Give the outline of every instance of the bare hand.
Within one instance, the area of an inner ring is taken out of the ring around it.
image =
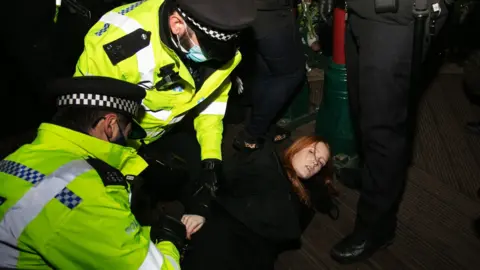
[[[205,218],[201,216],[197,215],[183,215],[181,219],[181,222],[185,225],[187,233],[187,239],[191,240],[191,235],[195,233],[202,227],[205,222]]]

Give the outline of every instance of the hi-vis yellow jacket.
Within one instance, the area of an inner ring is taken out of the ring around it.
[[[138,175],[148,164],[137,154],[135,149],[107,142],[60,126],[49,124],[42,124],[38,130],[37,138],[31,143],[23,146],[0,162],[0,268],[21,269],[66,269],[70,270],[97,269],[130,269],[173,270],[179,269],[179,252],[171,242],[165,241],[154,243],[150,240],[150,227],[141,227],[130,210],[129,193],[121,175]]]
[[[74,76],[92,75],[107,76],[146,86],[147,95],[143,102],[146,113],[140,123],[147,133],[147,138],[143,141],[148,144],[160,138],[169,125],[179,122],[189,110],[197,109],[198,115],[193,122],[201,149],[202,159],[212,158],[221,159],[221,146],[223,127],[222,121],[226,110],[228,95],[231,85],[229,75],[241,60],[241,55],[238,51],[236,56],[223,66],[208,77],[200,89],[196,89],[194,81],[188,69],[182,62],[175,52],[166,46],[160,39],[159,10],[164,0],[150,0],[137,2],[119,7],[104,15],[90,30],[85,39],[85,49],[78,62]],[[137,33],[141,33],[137,40],[144,43],[137,52],[114,65],[105,51],[116,46],[115,42],[122,38],[133,38]],[[153,86],[163,78],[158,75],[160,68],[170,65],[174,66],[173,70],[179,73],[184,86],[164,91],[157,91]]]

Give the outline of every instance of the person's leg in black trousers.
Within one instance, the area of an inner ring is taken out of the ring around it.
[[[252,28],[255,41],[253,49],[247,51],[255,54],[254,64],[250,67],[246,68],[250,72],[245,76],[253,76],[251,92],[252,96],[252,112],[250,121],[246,127],[245,132],[240,134],[235,141],[236,147],[245,147],[245,143],[252,144],[259,143],[260,139],[265,136],[281,110],[289,101],[294,93],[305,77],[305,59],[303,52],[300,35],[292,11],[288,9],[283,10],[259,11],[257,17]]]
[[[361,149],[364,155],[365,169],[362,175],[361,194],[358,202],[356,223],[353,233],[332,248],[332,256],[337,260],[344,263],[356,261],[367,258],[373,254],[376,250],[390,242],[393,238],[396,227],[396,216],[405,184],[408,159],[408,118],[411,60],[413,39],[413,25],[395,25],[366,20],[352,14],[350,14],[350,30],[353,38],[348,38],[349,58],[354,49],[358,50],[358,63],[353,66],[349,63],[347,71],[349,75],[349,88],[352,107],[360,128]],[[354,41],[356,46],[351,46]]]

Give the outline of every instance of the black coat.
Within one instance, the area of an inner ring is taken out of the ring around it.
[[[356,14],[360,17],[369,20],[376,21],[389,24],[400,25],[407,25],[414,21],[413,12],[413,0],[399,0],[397,4],[398,4],[398,9],[396,13],[391,12],[381,13],[377,13],[375,10],[375,0],[347,0],[348,11]],[[442,11],[441,15],[446,17],[448,13],[447,9],[443,0],[427,0],[428,7],[435,3],[439,3]]]
[[[299,209],[301,204],[295,195],[272,145],[268,145],[264,148],[251,153],[236,153],[233,157],[225,158],[224,162],[226,179],[216,201],[212,206],[210,215],[205,224],[193,237],[182,264],[182,269],[187,270],[205,269],[214,270],[273,270],[277,254],[292,243],[296,243],[300,236],[301,232]]]
[[[238,152],[232,157],[226,159],[224,163],[226,180],[222,191],[216,200],[227,212],[254,232],[261,236],[274,242],[281,242],[299,239],[301,232],[299,214],[301,205],[283,168],[282,163],[274,148],[273,144],[268,144],[263,148],[253,152]]]

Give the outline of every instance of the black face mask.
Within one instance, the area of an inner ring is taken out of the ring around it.
[[[126,137],[125,137],[123,132],[118,123],[117,122],[117,126],[119,130],[119,136],[114,140],[108,140],[112,143],[114,143],[123,146],[127,146],[127,141]]]
[[[107,135],[108,140],[110,143],[114,143],[123,146],[127,146],[127,140],[117,121],[117,126],[119,130],[120,135],[115,139],[114,140],[110,140],[110,139]],[[95,128],[98,124],[100,121],[105,119],[105,117],[102,117],[93,123],[92,128]]]

